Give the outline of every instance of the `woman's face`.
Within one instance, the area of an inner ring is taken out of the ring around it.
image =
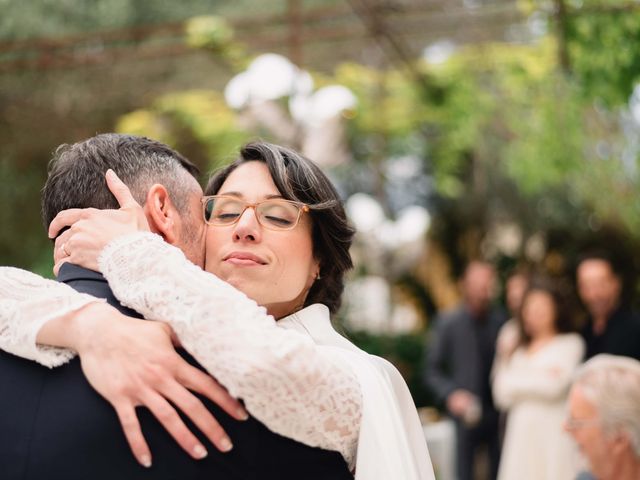
[[[313,256],[313,247],[311,235],[311,219],[307,213],[303,213],[295,229],[283,231],[263,228],[258,222],[253,208],[247,208],[235,224],[227,226],[207,225],[205,269],[234,286],[268,310],[276,318],[281,318],[301,308],[307,293],[319,271],[319,264]],[[229,175],[216,194],[221,195],[233,195],[249,203],[254,203],[281,195],[274,183],[265,163],[258,161],[250,161],[239,166]]]
[[[555,333],[555,321],[556,311],[553,297],[547,292],[539,290],[533,290],[526,295],[523,301],[522,308],[522,318],[525,331],[533,338],[540,335],[547,335]]]

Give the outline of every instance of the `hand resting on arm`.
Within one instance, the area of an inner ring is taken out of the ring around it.
[[[241,405],[234,399],[210,376],[186,362],[174,349],[172,343],[172,331],[168,325],[157,322],[143,321],[125,316],[109,305],[102,303],[92,303],[74,312],[45,323],[38,333],[37,339],[39,343],[71,348],[77,351],[80,357],[83,372],[94,389],[112,404],[116,411],[131,449],[140,463],[146,466],[151,465],[151,453],[143,436],[135,411],[136,406],[146,406],[187,453],[198,460],[208,454],[199,440],[190,432],[172,405],[183,411],[219,450],[228,452],[233,446],[220,425],[202,403],[190,390],[204,395],[236,419],[244,419],[248,417]]]

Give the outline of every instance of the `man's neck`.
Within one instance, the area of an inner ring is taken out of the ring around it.
[[[489,310],[489,305],[474,305],[468,302],[465,302],[464,306],[466,310],[471,316],[473,318],[477,320],[483,320],[487,317]]]
[[[603,334],[606,328],[609,317],[605,316],[598,317],[592,317],[592,331],[595,336],[599,336]]]
[[[592,315],[592,331],[595,336],[599,336],[603,334],[606,329],[608,324],[610,320],[616,313],[620,309],[620,304],[616,304],[610,311],[605,314],[599,315]]]

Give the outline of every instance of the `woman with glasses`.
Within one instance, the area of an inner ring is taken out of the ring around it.
[[[577,469],[572,460],[570,440],[562,428],[566,401],[572,377],[584,354],[584,342],[578,334],[572,333],[573,325],[566,298],[551,280],[539,278],[532,281],[523,297],[518,318],[521,342],[515,351],[507,355],[496,354],[493,372],[493,394],[496,405],[507,412],[507,422],[498,475],[499,480],[523,479],[542,480],[559,480],[576,478]]]
[[[353,234],[336,190],[316,165],[291,150],[266,143],[253,143],[242,149],[239,159],[213,176],[202,200],[202,213],[207,224],[205,272],[187,261],[182,252],[145,230],[146,218],[123,184],[112,173],[106,179],[123,208],[117,211],[94,211],[89,215],[60,215],[51,225],[55,230],[74,225],[56,239],[56,258],[102,271],[119,300],[150,319],[168,323],[184,347],[234,396],[243,400],[248,411],[272,430],[306,444],[340,452],[358,479],[431,479],[433,475],[423,433],[407,387],[397,371],[387,362],[360,350],[332,329],[330,317],[340,306],[345,273],[352,265],[349,250]],[[34,282],[34,289],[45,287]]]

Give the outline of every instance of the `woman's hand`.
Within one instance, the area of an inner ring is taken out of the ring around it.
[[[48,233],[50,238],[56,238],[54,253],[54,272],[57,276],[60,267],[63,263],[69,262],[98,272],[98,257],[103,248],[112,240],[120,236],[139,231],[149,231],[149,226],[142,207],[134,200],[128,188],[117,176],[112,170],[108,170],[105,175],[108,188],[114,195],[120,206],[119,210],[101,210],[92,208],[82,209],[72,209],[61,211],[50,224]],[[58,233],[67,227],[69,228],[58,235]]]
[[[176,408],[185,413],[219,450],[225,452],[233,448],[230,440],[220,425],[197,397],[190,390],[202,394],[218,405],[231,416],[239,420],[247,419],[248,415],[240,403],[229,395],[227,391],[210,376],[186,362],[173,348],[171,328],[162,323],[129,318],[105,303],[93,303],[84,307],[68,317],[65,324],[45,324],[38,335],[38,341],[43,342],[63,343],[54,335],[59,335],[60,330],[65,329],[65,346],[78,350],[83,371],[92,387],[106,399],[115,408],[131,449],[140,463],[145,466],[151,466],[151,453],[142,433],[135,409],[138,405],[147,407],[185,451],[198,460],[208,455],[206,449],[186,426],[178,414]]]

